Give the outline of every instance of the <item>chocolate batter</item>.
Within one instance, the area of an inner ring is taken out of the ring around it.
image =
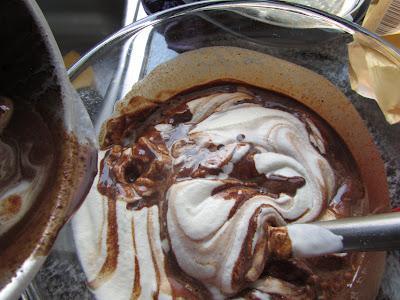
[[[279,202],[282,197],[294,198],[298,192],[307,188],[307,178],[299,175],[286,175],[276,172],[263,173],[257,165],[257,157],[270,153],[280,152],[274,148],[274,142],[262,141],[266,145],[263,149],[253,141],[246,124],[237,127],[236,141],[228,143],[214,143],[223,135],[231,134],[229,124],[220,132],[210,129],[200,130],[201,124],[213,124],[214,119],[222,118],[220,113],[228,113],[239,108],[263,112],[260,107],[287,113],[282,116],[287,119],[289,114],[302,123],[309,136],[309,141],[302,141],[312,145],[313,151],[327,161],[327,165],[317,162],[323,174],[330,174],[325,166],[330,165],[335,183],[330,189],[327,183],[321,184],[322,202],[314,217],[307,219],[308,211],[293,219],[285,216],[268,218],[263,227],[267,233],[269,228],[296,221],[326,218],[341,218],[365,213],[364,190],[357,167],[344,142],[327,123],[312,111],[295,100],[284,95],[243,84],[217,82],[211,85],[203,86],[184,92],[154,109],[141,111],[123,116],[124,122],[112,133],[121,141],[120,145],[114,145],[107,150],[101,164],[99,180],[97,186],[99,192],[108,198],[109,211],[115,211],[115,201],[125,201],[127,210],[139,211],[156,205],[159,209],[160,239],[173,246],[163,250],[165,257],[165,269],[172,291],[172,296],[191,299],[243,297],[247,299],[261,299],[267,294],[273,299],[332,299],[339,296],[350,295],[351,287],[363,254],[329,255],[312,259],[282,258],[270,253],[260,241],[252,246],[258,226],[256,220],[262,208],[274,206],[264,204],[255,211],[249,222],[248,230],[239,259],[235,261],[229,291],[210,279],[200,279],[190,275],[182,256],[176,254],[175,237],[170,234],[172,228],[168,194],[172,192],[171,186],[202,179],[221,182],[209,196],[227,200],[234,199],[234,204],[230,209],[226,220],[234,222],[244,206],[257,197]],[[98,277],[115,269],[117,243],[113,237],[116,233],[113,227],[116,223],[111,213],[108,218],[107,245],[108,253],[106,261]],[[201,113],[193,113],[193,103],[198,99],[220,95],[228,98],[212,108],[202,104]],[[140,293],[141,286],[136,275],[133,296]],[[263,258],[259,261],[255,258],[259,248]],[[308,152],[304,154],[301,148],[296,150],[307,159]],[[214,137],[207,140],[206,132]],[[140,276],[140,270],[135,269],[135,273]],[[291,148],[284,153],[289,156]],[[93,286],[100,282],[92,282]]]

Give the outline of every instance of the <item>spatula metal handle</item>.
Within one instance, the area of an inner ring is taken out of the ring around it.
[[[335,234],[343,237],[343,247],[344,252],[351,251],[375,251],[400,249],[400,212],[392,212],[394,213],[389,213],[359,217],[354,217],[341,219],[330,221],[324,221],[313,223],[323,227]]]

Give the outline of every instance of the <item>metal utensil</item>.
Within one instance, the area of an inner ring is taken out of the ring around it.
[[[354,251],[375,251],[400,249],[400,212],[392,212],[394,213],[389,213],[365,216],[361,217],[354,217],[341,219],[330,221],[317,222],[312,224],[320,226],[330,231],[335,234],[343,237],[343,252]]]

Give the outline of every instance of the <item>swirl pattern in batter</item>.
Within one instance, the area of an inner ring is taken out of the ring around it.
[[[310,259],[291,258],[279,256],[270,229],[295,222],[304,223],[320,219],[331,219],[362,213],[360,203],[364,193],[357,169],[345,145],[329,126],[311,111],[294,100],[282,95],[248,86],[233,84],[219,84],[187,92],[150,111],[141,111],[129,120],[145,119],[142,123],[134,122],[135,128],[127,126],[123,130],[124,144],[113,146],[104,153],[97,185],[91,192],[92,203],[81,209],[74,225],[78,249],[83,266],[98,297],[105,298],[113,293],[122,298],[207,298],[222,299],[234,297],[249,299],[330,299],[344,292],[353,280],[361,255],[351,254],[342,256],[332,255]],[[89,220],[99,208],[103,211],[104,220],[93,225]],[[88,239],[95,232],[98,239]],[[120,289],[115,293],[117,281]]]

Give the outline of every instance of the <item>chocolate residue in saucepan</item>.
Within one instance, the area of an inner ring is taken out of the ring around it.
[[[80,144],[73,133],[67,133],[61,119],[48,107],[43,109],[40,105],[19,99],[18,100],[1,97],[0,106],[0,120],[1,126],[0,139],[0,257],[2,262],[0,266],[0,287],[4,286],[26,259],[33,254],[37,256],[46,256],[50,250],[59,230],[83,200],[87,193],[96,171],[97,152],[89,146]],[[78,188],[83,186],[85,190]]]
[[[9,98],[3,98],[1,107],[3,112],[0,118],[3,126],[0,138],[0,204],[1,210],[0,235],[4,234],[20,221],[31,207],[40,193],[47,188],[50,183],[55,160],[55,147],[52,135],[44,120],[39,113],[35,111],[34,107],[26,103],[13,103]]]

